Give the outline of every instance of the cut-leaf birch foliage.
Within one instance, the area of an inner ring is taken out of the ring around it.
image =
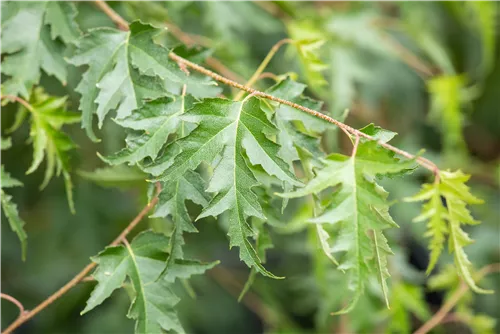
[[[100,28],[92,29],[79,41],[77,51],[68,61],[76,66],[88,65],[88,70],[84,73],[81,81],[75,90],[81,94],[80,107],[82,114],[82,125],[91,139],[97,140],[92,127],[93,114],[97,114],[99,127],[102,126],[105,116],[112,110],[116,110],[117,118],[121,119],[131,115],[132,111],[141,107],[146,99],[152,99],[168,95],[166,84],[172,82],[179,84],[211,85],[212,82],[188,76],[174,63],[168,57],[170,50],[154,42],[153,38],[164,30],[137,21],[130,24],[130,30],[126,32],[110,28]]]
[[[169,240],[163,235],[154,233],[149,230],[138,235],[130,244],[108,247],[91,260],[99,265],[93,274],[98,283],[92,293],[82,314],[86,313],[102,303],[117,289],[121,288],[127,277],[131,280],[134,295],[127,316],[136,321],[136,333],[162,333],[166,331],[173,330],[179,333],[184,332],[176,313],[174,306],[180,301],[171,288],[176,278],[187,278],[195,274],[201,274],[215,266],[218,262],[206,263],[206,264],[190,260],[179,260],[173,264],[167,276],[158,278],[164,268],[168,250]]]
[[[67,64],[64,60],[63,53],[65,49],[64,44],[74,43],[81,33],[74,21],[76,14],[75,5],[69,2],[40,1],[31,2],[3,1],[2,6],[2,24],[1,34],[2,54],[7,55],[2,60],[1,72],[10,77],[2,83],[3,94],[18,96],[28,99],[34,85],[38,84],[41,76],[41,71],[54,76],[64,85],[66,84],[67,70]]]
[[[335,187],[330,204],[321,215],[310,220],[310,223],[331,225],[337,231],[328,239],[324,237],[322,242],[331,242],[328,257],[332,257],[334,253],[341,253],[339,269],[346,272],[349,278],[349,288],[353,293],[350,303],[338,313],[346,313],[353,309],[364,290],[367,280],[373,277],[378,279],[386,302],[388,305],[388,296],[386,280],[389,276],[387,265],[387,256],[393,254],[383,233],[385,229],[398,226],[393,220],[389,213],[388,193],[376,182],[378,178],[402,175],[412,170],[415,164],[412,160],[403,161],[395,157],[393,152],[386,150],[373,141],[366,141],[362,139],[355,143],[352,156],[346,156],[339,154],[331,154],[323,160],[324,167],[316,171],[316,176],[305,187],[290,193],[282,194],[285,198],[299,197],[311,194],[317,194],[330,187]],[[373,132],[374,136],[385,142],[391,139],[396,134],[370,126],[362,130],[366,132]]]
[[[31,107],[20,106],[16,117],[16,121],[9,131],[15,131],[23,122],[27,115],[31,116],[30,121],[30,136],[33,146],[33,161],[26,173],[31,174],[39,168],[45,158],[47,162],[43,181],[39,188],[44,189],[55,174],[58,176],[62,173],[64,179],[68,203],[70,210],[74,213],[74,206],[72,192],[73,185],[71,180],[70,171],[70,151],[76,148],[70,137],[63,132],[61,128],[66,124],[72,124],[80,122],[80,115],[66,110],[66,103],[67,97],[56,97],[47,95],[41,88],[37,88],[33,92],[29,101]]]
[[[255,234],[247,220],[250,216],[265,219],[259,201],[252,188],[259,185],[248,164],[261,165],[266,173],[292,185],[301,184],[290,170],[289,165],[278,156],[279,146],[266,136],[276,134],[277,130],[262,110],[258,99],[250,97],[239,103],[222,99],[204,99],[203,102],[197,103],[181,117],[185,121],[199,124],[189,135],[176,142],[181,151],[175,158],[171,166],[162,173],[158,180],[176,180],[190,170],[194,170],[203,162],[212,163],[221,153],[222,157],[215,168],[207,191],[217,193],[197,219],[209,216],[218,216],[226,211],[229,222],[230,247],[235,246],[240,247],[240,257],[248,266],[253,267],[266,276],[275,277],[263,267],[255,249],[248,239]],[[169,154],[168,147],[165,154]]]
[[[464,247],[474,242],[462,228],[462,225],[474,225],[479,224],[479,221],[475,220],[468,209],[466,205],[475,204],[480,204],[484,202],[473,195],[465,184],[471,176],[469,176],[460,171],[453,172],[447,171],[440,171],[438,180],[432,184],[424,184],[421,191],[414,196],[406,199],[406,201],[427,201],[424,205],[422,214],[414,219],[416,222],[428,220],[427,227],[428,231],[426,235],[431,238],[429,245],[431,253],[431,260],[427,270],[428,274],[434,267],[443,249],[447,237],[449,252],[454,254],[454,260],[460,276],[470,287],[474,291],[480,293],[492,293],[492,290],[485,290],[477,286],[472,276],[472,265],[464,251]]]

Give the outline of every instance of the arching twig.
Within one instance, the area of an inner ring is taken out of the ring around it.
[[[97,264],[93,262],[89,264],[79,273],[72,279],[57,291],[34,308],[33,310],[26,312],[12,323],[3,333],[4,334],[12,333],[18,327],[44,309],[62,296],[81,281],[85,279],[89,273]],[[158,201],[158,196],[161,191],[161,187],[158,182],[156,185],[156,193],[154,197],[130,223],[110,245],[111,246],[115,246],[119,244],[154,206],[155,206]]]

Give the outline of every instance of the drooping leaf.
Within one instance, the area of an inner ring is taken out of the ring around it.
[[[454,254],[455,264],[458,270],[460,276],[470,287],[474,291],[480,293],[492,293],[492,291],[479,288],[474,281],[471,270],[472,265],[463,248],[473,242],[468,235],[462,228],[461,225],[476,225],[480,223],[472,217],[467,207],[468,204],[482,204],[481,200],[471,194],[469,189],[466,184],[470,176],[465,174],[460,171],[453,172],[447,171],[440,171],[438,180],[432,184],[424,184],[421,191],[414,196],[405,200],[408,201],[428,201],[423,205],[423,210],[421,215],[415,218],[415,221],[423,221],[428,220],[428,231],[427,236],[432,237],[429,247],[431,254],[431,260],[427,271],[430,272],[436,263],[439,256],[444,247],[444,243],[448,236],[448,250]]]
[[[2,209],[9,222],[11,228],[17,235],[21,243],[22,257],[23,262],[26,258],[27,246],[27,235],[23,227],[25,223],[20,217],[17,209],[17,205],[12,202],[12,197],[4,192],[2,188],[6,188],[22,186],[22,183],[16,179],[11,177],[4,169],[3,164],[0,168],[1,178],[0,188],[1,196],[1,201]],[[5,149],[4,143],[4,139],[2,137],[2,149]]]
[[[76,90],[81,94],[80,109],[82,113],[82,126],[92,140],[97,140],[92,128],[92,121],[94,113],[98,115],[100,128],[105,117],[111,110],[116,110],[117,118],[124,118],[131,115],[132,110],[142,107],[145,99],[152,99],[165,96],[167,92],[166,82],[174,82],[180,84],[202,84],[209,85],[213,83],[189,77],[174,63],[168,58],[169,50],[154,42],[153,38],[163,31],[137,21],[130,24],[130,31],[125,32],[114,29],[104,28],[93,29],[79,41],[78,49],[69,62],[76,66],[88,65],[88,68]]]
[[[2,48],[2,54],[7,54],[2,62],[2,73],[10,77],[3,84],[3,94],[14,95],[20,95],[27,99],[33,86],[39,82],[42,70],[46,73],[54,76],[64,85],[66,81],[67,72],[66,67],[67,65],[63,58],[64,44],[55,38],[60,37],[65,43],[69,43],[80,34],[74,20],[76,12],[73,4],[66,2],[23,2],[7,1],[2,7],[3,12],[8,14],[2,16],[2,32],[1,36]]]
[[[33,160],[31,165],[27,171],[27,174],[33,173],[40,165],[45,158],[47,162],[44,179],[41,185],[42,190],[52,178],[55,173],[58,177],[61,173],[64,178],[68,202],[71,211],[74,212],[74,205],[72,195],[72,182],[70,176],[69,152],[76,147],[69,137],[61,129],[62,125],[75,123],[80,121],[80,115],[66,110],[66,103],[67,97],[55,97],[45,94],[40,87],[34,90],[30,100],[31,109],[28,111],[31,117],[30,122],[30,134],[33,144]]]
[[[98,266],[93,275],[98,282],[90,297],[82,314],[86,313],[99,305],[111,295],[113,291],[121,287],[128,276],[132,284],[134,296],[127,316],[136,320],[135,333],[160,333],[171,330],[178,332],[184,332],[175,311],[174,306],[178,303],[179,299],[174,293],[171,286],[176,278],[186,278],[194,274],[200,274],[216,265],[217,263],[202,264],[197,261],[179,261],[166,278],[157,279],[164,267],[169,243],[168,238],[163,235],[147,231],[140,234],[129,244],[107,248],[92,259]]]
[[[260,264],[260,260],[253,246],[247,239],[255,234],[247,221],[250,216],[265,219],[257,197],[251,189],[259,184],[247,164],[261,165],[266,173],[291,184],[300,184],[291,172],[288,164],[278,157],[279,146],[265,135],[276,133],[276,129],[260,108],[258,99],[251,97],[248,101],[236,102],[220,99],[206,99],[194,105],[192,109],[182,116],[183,120],[198,123],[198,127],[187,136],[175,142],[181,151],[159,178],[159,180],[176,180],[189,170],[193,170],[202,162],[212,162],[221,153],[222,157],[216,167],[207,191],[217,193],[197,219],[208,216],[217,216],[226,211],[229,223],[230,246],[240,246],[240,257],[249,267],[254,266],[263,274],[275,277]],[[168,147],[165,154],[169,154]]]
[[[371,277],[376,277],[380,283],[385,299],[388,304],[386,278],[390,277],[387,267],[387,256],[392,253],[382,232],[389,227],[398,227],[389,214],[388,193],[375,181],[382,177],[390,177],[404,174],[411,170],[414,165],[414,161],[402,161],[394,157],[394,153],[379,146],[376,142],[361,140],[354,156],[346,156],[338,154],[333,154],[324,159],[325,167],[318,170],[316,176],[305,187],[283,195],[285,197],[298,197],[310,194],[317,194],[329,187],[337,187],[332,196],[330,205],[321,216],[310,219],[311,223],[322,224],[326,227],[331,226],[335,227],[338,233],[333,235],[333,244],[330,248],[331,253],[344,253],[340,262],[339,269],[347,272],[349,279],[349,289],[353,291],[352,302],[338,313],[350,312],[363,292],[367,280]]]

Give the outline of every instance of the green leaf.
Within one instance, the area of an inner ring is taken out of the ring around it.
[[[4,138],[2,136],[1,141],[1,150],[5,150],[10,148],[12,145],[11,139],[10,137]]]
[[[319,138],[317,134],[333,127],[332,124],[316,117],[285,105],[279,104],[275,110],[276,127],[280,130],[277,136],[277,141],[281,146],[280,151],[280,155],[286,161],[294,161],[300,159],[297,150],[299,147],[307,151],[318,158],[324,155],[320,148]],[[322,103],[303,96],[306,85],[293,81],[289,77],[284,80],[271,87],[267,92],[272,95],[301,105],[317,111],[321,111]],[[300,122],[300,124],[295,123]]]
[[[3,94],[12,95],[20,95],[27,99],[33,86],[39,82],[42,69],[45,73],[55,76],[64,86],[67,76],[66,63],[63,58],[64,44],[55,39],[59,35],[64,42],[68,43],[79,34],[73,19],[76,13],[72,4],[64,2],[18,2],[10,1],[2,5],[2,10],[9,15],[2,15],[2,32],[1,36],[2,48],[2,54],[6,54],[2,62],[2,73],[10,77],[3,84]],[[66,23],[71,29],[63,28]],[[71,30],[72,35],[68,35]]]
[[[391,308],[390,312],[391,316],[389,323],[389,327],[388,332],[393,333],[407,333],[411,332],[411,314],[414,314],[416,318],[422,322],[427,321],[431,316],[429,309],[424,297],[423,287],[411,285],[407,283],[400,282],[393,287],[391,293]]]
[[[91,172],[83,171],[78,171],[77,173],[84,178],[105,187],[135,187],[139,184],[144,184],[147,178],[147,174],[144,173],[137,168],[131,167],[124,165],[118,165],[110,167],[99,168]]]
[[[405,200],[408,201],[428,201],[423,205],[422,214],[415,218],[415,221],[428,221],[428,231],[426,235],[432,237],[429,247],[431,254],[431,260],[427,271],[430,272],[436,263],[441,252],[444,247],[444,243],[448,235],[448,250],[454,254],[455,264],[458,270],[460,276],[470,287],[474,291],[478,293],[492,293],[492,291],[479,288],[474,281],[471,272],[472,265],[469,260],[463,248],[473,242],[465,231],[463,231],[461,225],[475,225],[480,224],[471,215],[467,207],[468,204],[480,204],[484,202],[473,195],[465,184],[470,176],[465,174],[460,171],[453,172],[447,171],[439,171],[439,180],[431,184],[424,184],[421,191],[414,196]]]
[[[31,116],[31,121],[30,136],[33,141],[33,161],[26,174],[33,173],[40,165],[42,161],[46,158],[47,162],[44,179],[41,186],[42,190],[48,183],[55,173],[59,176],[62,172],[64,178],[68,202],[71,212],[75,212],[72,194],[72,184],[70,176],[69,151],[76,147],[69,137],[60,128],[65,124],[72,124],[80,121],[80,115],[75,113],[68,112],[65,107],[67,97],[53,97],[45,94],[41,88],[34,89],[34,91],[30,100],[31,108],[30,112]]]
[[[129,32],[125,32],[114,29],[104,28],[92,29],[79,43],[77,53],[68,61],[77,66],[87,65],[89,66],[76,90],[82,95],[80,106],[82,113],[82,127],[86,129],[88,135],[93,141],[97,140],[92,128],[93,114],[97,114],[100,128],[104,119],[110,110],[116,110],[118,119],[130,116],[132,111],[143,106],[145,99],[152,99],[164,96],[167,92],[166,84],[172,82],[177,84],[200,85],[210,85],[214,83],[198,77],[188,76],[173,62],[168,58],[169,50],[154,42],[153,38],[163,31],[138,21],[131,23]]]
[[[175,133],[181,122],[179,116],[184,113],[187,104],[188,108],[192,103],[192,98],[184,96],[182,96],[177,99],[169,98],[162,98],[147,102],[144,106],[137,110],[131,115],[121,120],[116,120],[117,124],[126,128],[135,130],[136,131],[126,137],[127,147],[108,157],[102,159],[109,164],[115,165],[127,162],[130,164],[134,164],[147,157],[155,160],[160,150],[167,141],[169,135]]]
[[[130,308],[127,316],[136,320],[135,333],[160,333],[171,330],[178,332],[184,332],[175,311],[174,306],[178,303],[179,299],[172,290],[172,284],[175,278],[187,278],[194,274],[200,274],[216,265],[216,263],[204,264],[186,260],[178,262],[168,274],[167,278],[157,279],[165,265],[165,260],[169,243],[168,238],[163,235],[147,231],[136,236],[130,245],[109,247],[91,259],[99,265],[93,275],[98,282],[90,297],[82,314],[86,313],[100,304],[110,296],[113,291],[121,287],[127,277],[131,280],[133,291],[133,296]]]
[[[22,254],[22,259],[24,262],[26,258],[27,246],[27,235],[23,227],[25,223],[20,217],[17,208],[16,204],[11,201],[12,197],[4,192],[5,191],[1,190],[1,200],[2,208],[9,222],[11,229],[17,234],[21,244]],[[14,187],[22,186],[22,183],[16,179],[12,178],[4,169],[3,164],[0,168],[1,178],[0,189]],[[3,145],[3,138],[2,143]]]
[[[325,86],[327,83],[322,72],[329,67],[319,58],[321,47],[325,44],[327,36],[316,28],[311,22],[303,21],[304,22],[290,21],[287,27],[290,37],[294,40],[293,45],[296,47],[307,82],[316,89],[321,89],[321,86]]]
[[[207,191],[217,193],[197,219],[208,216],[217,216],[226,211],[229,221],[230,246],[240,246],[240,257],[249,267],[254,266],[263,274],[274,277],[260,264],[260,260],[254,248],[247,238],[253,236],[254,232],[246,220],[251,216],[265,219],[257,197],[251,189],[259,184],[247,164],[261,165],[267,174],[294,185],[300,184],[290,170],[288,164],[278,157],[279,146],[265,135],[276,133],[276,129],[260,108],[258,99],[250,98],[239,103],[221,99],[206,99],[194,105],[192,109],[182,116],[183,120],[198,123],[198,127],[187,136],[175,142],[182,151],[158,179],[161,180],[176,180],[189,170],[193,170],[202,162],[212,162],[222,152],[222,157],[217,164]],[[165,153],[169,155],[169,148],[176,149],[172,144]]]
[[[498,10],[498,5],[493,2],[483,1],[475,1],[473,2],[467,2],[463,4],[470,8],[474,14],[474,19],[473,21],[480,36],[482,44],[482,64],[485,74],[488,74],[494,62],[496,38],[495,39]]]
[[[163,217],[170,216],[174,224],[174,228],[170,240],[170,253],[167,260],[167,264],[162,274],[168,274],[171,266],[174,262],[174,260],[183,258],[182,246],[184,245],[183,232],[198,232],[194,225],[186,207],[186,200],[189,200],[204,207],[208,204],[210,197],[205,193],[204,186],[204,182],[200,175],[193,171],[187,171],[183,176],[175,180],[168,182],[162,183],[162,191],[159,196],[158,204],[152,217]]]
[[[322,224],[330,229],[335,228],[338,232],[333,237],[334,242],[330,249],[331,253],[344,252],[339,269],[347,272],[349,279],[349,289],[353,291],[352,302],[338,313],[344,313],[352,310],[363,291],[367,280],[373,275],[379,280],[387,304],[388,304],[386,278],[390,277],[387,268],[387,255],[392,254],[382,230],[397,226],[389,214],[388,193],[375,181],[379,178],[401,175],[411,170],[414,165],[414,161],[402,161],[394,157],[394,153],[383,148],[373,141],[367,141],[361,140],[356,150],[355,156],[350,157],[338,154],[333,154],[324,159],[325,167],[318,170],[316,176],[305,187],[281,196],[290,198],[304,196],[310,194],[317,194],[329,187],[336,187],[336,191],[333,193],[330,206],[321,215],[310,220],[311,223]]]
[[[428,88],[432,98],[432,103],[431,112],[429,115],[430,119],[440,127],[443,134],[445,152],[449,155],[458,153],[460,158],[466,154],[466,146],[463,134],[463,130],[464,116],[461,111],[462,103],[461,99],[462,91],[465,86],[466,81],[464,77],[455,75],[444,75],[433,78],[428,81]]]

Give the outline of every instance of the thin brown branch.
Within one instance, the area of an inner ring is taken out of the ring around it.
[[[25,100],[17,96],[9,95],[2,95],[0,98],[2,100],[6,99],[20,103],[22,105],[31,112],[35,111],[34,110],[32,106]]]
[[[421,326],[414,334],[425,334],[441,323],[469,289],[468,285],[463,282],[461,282],[459,286],[455,292],[451,296],[447,301],[438,311],[434,316]],[[500,263],[496,263],[485,266],[477,272],[476,277],[476,281],[480,281],[482,278],[488,274],[500,271]]]
[[[103,1],[99,0],[95,1],[94,0],[95,5],[105,13],[117,26],[120,30],[127,31],[129,30],[128,26],[128,22],[124,19]]]
[[[62,296],[81,281],[86,278],[89,273],[97,264],[93,262],[89,264],[79,273],[72,279],[57,291],[30,311],[26,312],[12,323],[2,334],[8,334],[13,332],[17,328],[37,314]],[[161,186],[158,182],[156,185],[156,193],[152,200],[141,211],[109,246],[115,246],[122,242],[124,239],[131,231],[156,204],[158,201],[158,196],[161,190]]]
[[[423,167],[431,171],[438,177],[439,171],[438,167],[429,160],[422,157],[413,155],[407,152],[375,138],[358,130],[331,117],[309,108],[302,106],[290,101],[283,99],[274,96],[257,90],[239,83],[226,77],[220,75],[186,59],[172,52],[168,56],[177,63],[182,63],[198,72],[208,76],[215,80],[236,88],[259,97],[274,101],[289,106],[307,113],[313,116],[324,120],[337,126],[343,130],[356,136],[362,137],[369,140],[377,141],[377,143],[383,147],[411,160],[412,158]],[[122,26],[125,21],[121,16],[119,21],[116,20],[117,13],[113,11],[106,5],[100,1],[96,1],[102,7],[104,12],[116,23],[121,22]]]
[[[256,96],[284,104],[307,113],[313,116],[335,125],[351,134],[370,140],[376,141],[379,145],[409,159],[414,159],[422,166],[428,169],[437,175],[439,170],[435,164],[422,157],[416,156],[377,139],[335,119],[329,116],[287,100],[282,99],[269,94],[265,93],[231,80],[209,70],[201,66],[181,57],[176,54],[171,52],[169,56],[173,61],[184,63],[187,67],[191,68],[216,80],[225,84],[253,94]]]

